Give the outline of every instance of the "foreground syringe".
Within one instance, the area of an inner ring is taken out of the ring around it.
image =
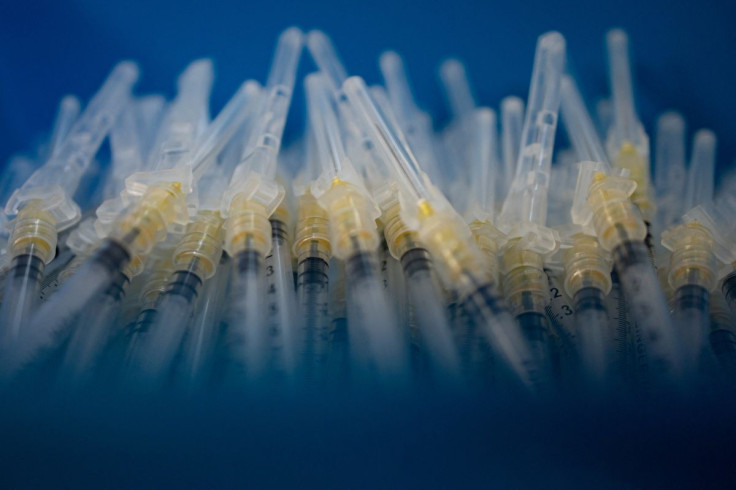
[[[611,273],[612,261],[609,250],[604,249],[599,242],[594,230],[589,223],[586,227],[575,225],[568,227],[562,235],[562,258],[565,271],[564,286],[568,295],[573,299],[576,330],[579,346],[583,378],[597,389],[605,388],[612,379],[614,363],[612,336],[609,327],[609,317],[604,298],[612,289]],[[583,162],[599,162],[607,159],[594,127],[575,82],[571,76],[564,74],[561,84],[561,110],[564,123],[579,160]]]
[[[545,309],[549,297],[547,279],[544,269],[544,257],[553,253],[558,248],[557,239],[553,231],[546,227],[548,190],[551,170],[551,162],[560,101],[560,81],[566,58],[564,37],[556,32],[551,32],[540,37],[537,44],[533,71],[515,176],[497,219],[499,228],[507,234],[508,240],[500,252],[500,268],[504,291],[508,303],[533,347],[537,362],[546,369],[550,369],[549,323]]]
[[[225,250],[234,259],[231,296],[233,301],[228,318],[227,334],[230,357],[230,374],[235,378],[247,377],[252,380],[260,379],[266,372],[269,364],[268,333],[264,323],[263,303],[265,290],[262,281],[263,260],[272,249],[272,231],[269,219],[284,198],[284,188],[275,181],[277,160],[283,132],[295,82],[296,72],[303,41],[303,34],[296,28],[289,28],[280,37],[251,139],[251,143],[246,146],[241,159],[233,174],[223,200],[221,211],[225,218]],[[291,364],[295,358],[295,331],[283,330],[282,364]]]
[[[14,306],[2,309],[1,325],[14,333],[8,338],[13,341],[22,334],[21,327],[25,327],[31,311],[29,306],[37,295],[45,264],[49,263],[55,255],[57,238],[59,232],[74,225],[81,216],[80,208],[72,198],[99,147],[130,95],[130,91],[138,76],[138,69],[133,63],[123,62],[114,69],[101,89],[90,102],[82,115],[76,121],[59,147],[50,157],[10,198],[5,209],[6,215],[15,216],[8,244],[8,252],[12,260],[4,303]],[[3,350],[11,345],[2,345]]]
[[[718,263],[723,262],[727,263],[734,259],[729,249],[733,247],[724,236],[724,224],[719,213],[712,203],[714,183],[716,137],[710,130],[700,130],[695,135],[682,209],[687,211],[677,222],[662,233],[662,243],[671,253],[667,271],[667,279],[673,293],[672,303],[674,320],[683,345],[683,351],[688,367],[694,369],[700,363],[702,351],[707,347],[710,330],[710,294],[715,290],[718,277]]]

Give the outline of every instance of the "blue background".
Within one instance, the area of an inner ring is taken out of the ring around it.
[[[705,398],[692,406],[617,404],[583,402],[549,406],[506,406],[493,399],[412,401],[338,400],[247,399],[234,401],[220,398],[159,402],[107,399],[103,396],[72,405],[43,403],[34,397],[0,403],[0,487],[127,488],[141,486],[241,487],[246,482],[275,486],[318,486],[329,488],[419,486],[451,488],[475,483],[494,484],[500,488],[539,486],[618,487],[636,484],[653,487],[669,481],[680,486],[717,486],[736,479],[733,460],[736,431],[733,420],[736,401]],[[656,113],[675,107],[685,114],[690,128],[711,127],[720,137],[719,163],[723,168],[735,159],[736,143],[727,137],[736,131],[734,2],[615,0],[603,5],[592,0],[559,3],[532,1],[500,3],[372,0],[368,2],[238,2],[181,0],[67,1],[4,0],[0,12],[0,163],[13,152],[30,149],[37,135],[50,127],[60,97],[72,92],[87,100],[119,58],[137,59],[143,69],[138,93],[159,91],[172,95],[175,77],[191,59],[208,55],[215,59],[218,77],[213,91],[213,109],[219,109],[244,78],[265,79],[277,34],[288,25],[324,29],[333,38],[350,73],[363,75],[370,83],[380,81],[376,60],[381,51],[391,47],[406,56],[418,101],[441,121],[447,115],[435,72],[442,58],[458,55],[466,62],[479,102],[496,106],[505,94],[526,96],[536,36],[557,28],[567,37],[569,53],[589,102],[607,92],[603,35],[609,27],[623,26],[632,36],[639,111],[650,132]],[[303,123],[304,103],[300,89],[294,103],[288,134],[297,135]],[[301,73],[314,68],[305,56]]]
[[[681,109],[691,130],[709,126],[720,138],[718,158],[721,168],[731,163],[736,155],[736,142],[726,137],[736,131],[736,66],[734,62],[736,3],[723,1],[619,0],[604,3],[587,0],[573,0],[561,3],[534,1],[508,2],[405,0],[286,2],[275,0],[252,2],[184,0],[172,1],[131,0],[112,2],[73,0],[65,2],[5,0],[0,17],[0,163],[14,152],[29,150],[40,133],[50,128],[60,96],[73,92],[87,101],[117,60],[124,58],[136,59],[143,67],[138,92],[160,91],[172,95],[176,75],[195,57],[210,56],[216,61],[217,77],[211,102],[216,111],[245,78],[265,79],[277,34],[287,26],[296,24],[304,29],[321,28],[333,38],[350,74],[360,74],[370,82],[380,81],[376,57],[385,49],[394,48],[406,57],[418,102],[442,122],[447,113],[437,80],[437,65],[447,56],[457,56],[465,61],[479,102],[496,106],[503,95],[514,94],[526,97],[536,36],[554,28],[566,35],[570,55],[589,103],[608,92],[603,33],[612,26],[621,26],[630,33],[635,63],[636,93],[641,116],[650,132],[657,113],[669,108]],[[293,138],[303,126],[304,103],[300,88],[295,99],[287,136]],[[311,59],[303,58],[302,72],[313,69]]]

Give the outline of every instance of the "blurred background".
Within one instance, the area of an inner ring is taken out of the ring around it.
[[[511,94],[526,97],[537,35],[556,28],[567,37],[569,55],[591,110],[598,97],[608,94],[604,34],[612,26],[624,27],[630,34],[635,70],[635,89],[640,115],[650,135],[658,113],[673,108],[683,112],[690,131],[709,126],[719,137],[718,160],[721,170],[736,159],[736,141],[728,136],[736,131],[736,65],[733,61],[736,33],[732,27],[736,12],[736,3],[719,0],[696,2],[665,0],[594,2],[588,0],[507,2],[412,0],[285,2],[281,0],[242,2],[215,0],[128,0],[121,2],[86,0],[6,2],[0,16],[0,166],[14,152],[31,150],[39,135],[50,128],[60,97],[72,92],[86,101],[99,86],[116,61],[126,58],[138,61],[143,69],[137,92],[162,92],[171,97],[177,76],[190,60],[206,56],[215,59],[217,77],[213,91],[212,111],[218,110],[246,77],[265,81],[277,34],[289,25],[323,29],[333,38],[350,74],[361,74],[369,83],[381,82],[376,59],[384,49],[395,49],[405,57],[419,104],[433,114],[436,126],[444,122],[447,112],[438,83],[437,68],[442,60],[453,55],[465,61],[479,103],[496,107],[502,97]],[[300,134],[304,118],[304,97],[299,86],[287,129],[287,141]],[[304,56],[301,73],[315,69],[311,61]]]

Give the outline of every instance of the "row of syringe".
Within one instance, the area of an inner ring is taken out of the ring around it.
[[[658,121],[655,186],[650,185],[649,144],[633,104],[626,35],[617,29],[607,35],[613,96],[596,127],[566,66],[566,40],[556,31],[539,37],[527,104],[512,96],[501,102],[501,145],[494,110],[474,103],[463,66],[454,60],[443,63],[441,73],[454,117],[445,130],[435,135],[430,117],[415,106],[401,57],[390,51],[379,59],[386,86],[367,87],[361,78],[348,76],[326,35],[292,28],[281,34],[266,85],[248,80],[211,122],[207,110],[213,75],[210,60],[195,61],[179,76],[177,98],[167,103],[161,96],[131,96],[138,69],[130,62],[120,63],[82,113],[76,98],[64,98],[49,144],[38,153],[41,166],[17,157],[3,178],[7,239],[0,337],[0,372],[7,383],[44,366],[68,388],[101,379],[142,390],[158,390],[176,378],[189,387],[214,382],[236,387],[246,384],[351,379],[360,384],[401,387],[417,376],[451,388],[493,380],[497,388],[545,393],[566,382],[604,391],[631,385],[682,388],[732,370],[736,356],[733,313],[736,296],[736,274],[722,280],[724,296],[715,287],[736,262],[732,189],[713,204],[715,137],[708,131],[697,132],[686,185],[683,118],[671,112]],[[305,77],[309,121],[304,138],[282,153],[281,142],[304,40],[319,70]],[[109,134],[112,159],[94,185],[95,155]],[[573,148],[553,156],[555,132],[560,111]],[[600,126],[608,136],[605,150],[598,133]]]

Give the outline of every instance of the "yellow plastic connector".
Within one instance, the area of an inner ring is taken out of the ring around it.
[[[493,280],[487,263],[484,259],[483,254],[472,239],[470,229],[456,214],[445,212],[436,212],[432,206],[427,201],[419,201],[419,224],[418,235],[420,240],[435,259],[435,263],[444,282],[449,288],[454,288],[462,295],[471,293],[480,286]]]
[[[237,195],[231,202],[227,220],[225,226],[226,230],[225,237],[225,249],[232,258],[245,251],[256,251],[264,257],[270,252],[272,246],[271,227],[265,206],[254,200],[245,198],[241,195]]]
[[[485,256],[488,264],[490,273],[497,283],[499,276],[498,256],[501,240],[503,235],[493,224],[488,221],[475,220],[468,224],[476,243]]]
[[[224,234],[223,221],[218,211],[201,211],[188,226],[185,234],[179,242],[173,254],[173,265],[176,270],[189,270],[195,267],[201,280],[206,280],[213,276],[220,259]]]
[[[635,181],[637,185],[635,190],[631,197],[631,201],[638,207],[645,221],[651,222],[656,213],[656,210],[652,196],[650,166],[648,161],[634,145],[628,142],[624,142],[621,147],[618,154],[614,160],[613,165],[616,168],[629,170],[630,174],[630,178]]]
[[[384,229],[383,231],[389,251],[394,258],[398,260],[407,252],[412,249],[422,247],[417,233],[408,228],[406,224],[400,215],[400,204],[397,202],[386,210],[383,215]]]
[[[53,216],[42,208],[38,202],[31,200],[19,211],[13,223],[12,231],[8,241],[8,253],[10,257],[27,254],[34,255],[47,264],[54,258],[56,252],[57,238],[56,221]]]
[[[504,293],[508,304],[515,316],[529,312],[544,313],[549,295],[548,288],[548,280],[544,268],[542,255],[524,248],[521,244],[519,239],[513,239],[503,246],[500,255],[500,271],[502,279]]]
[[[587,202],[593,212],[593,224],[600,243],[609,252],[627,240],[636,241],[643,241],[647,234],[647,229],[640,212],[629,198],[634,183],[621,177],[611,176],[601,173],[596,173],[591,184]]]
[[[186,209],[186,197],[179,182],[163,182],[150,187],[131,211],[124,216],[116,225],[110,236],[117,241],[126,246],[131,256],[140,255],[145,255],[152,250],[156,243],[164,239],[168,229]]]
[[[597,238],[582,233],[572,236],[572,246],[564,251],[563,258],[565,269],[564,289],[570,298],[574,298],[577,292],[586,287],[595,287],[607,295],[610,291],[612,286],[611,277],[612,262],[609,254],[600,244]]]
[[[315,197],[308,191],[299,197],[297,213],[296,234],[296,238],[292,250],[298,261],[302,261],[308,257],[318,256],[328,261],[331,254],[329,219],[327,213],[318,203]]]
[[[319,202],[325,209],[329,218],[330,240],[335,257],[344,260],[358,252],[374,252],[379,244],[376,221],[376,209],[368,196],[358,187],[345,181],[336,178],[329,189],[319,198]]]
[[[672,251],[669,268],[668,281],[674,291],[685,285],[700,286],[711,292],[716,286],[716,271],[715,256],[713,252],[713,239],[709,230],[697,222],[686,222],[662,234],[663,244]]]

